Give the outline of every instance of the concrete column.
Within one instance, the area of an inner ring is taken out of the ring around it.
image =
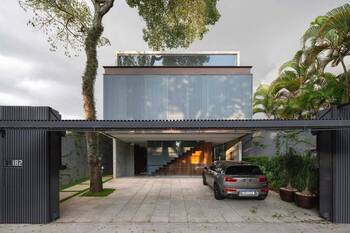
[[[134,144],[132,143],[130,143],[130,150],[128,162],[129,161],[128,171],[129,169],[128,174],[129,176],[133,176],[135,175],[134,166],[134,158],[135,154],[134,153]]]
[[[113,138],[113,178],[116,178],[117,176],[117,139]]]

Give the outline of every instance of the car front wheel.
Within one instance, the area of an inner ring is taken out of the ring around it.
[[[222,194],[217,184],[215,182],[214,187],[214,196],[216,200],[223,200],[225,198]]]

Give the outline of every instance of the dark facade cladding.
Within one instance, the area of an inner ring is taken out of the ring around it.
[[[321,131],[317,132],[317,149],[319,157],[320,171],[320,212],[321,216],[333,222],[340,223],[350,223],[350,129],[341,129],[334,131]],[[320,119],[340,119],[338,120],[350,119],[350,104],[331,108],[329,110],[325,111],[320,114]]]
[[[41,129],[29,130],[7,129],[2,131],[0,139],[0,223],[47,223],[59,217],[59,171],[61,151],[61,136],[59,132],[49,132]],[[60,120],[60,114],[49,107],[14,107],[0,106],[0,120]]]
[[[43,129],[53,131],[63,131],[68,130],[85,131],[106,132],[116,130],[167,130],[178,129],[195,130],[228,129],[248,130],[263,129],[270,129],[274,130],[279,129],[310,129],[317,130],[328,129],[350,128],[350,119],[343,120],[339,119],[305,120],[282,120],[278,119],[268,120],[263,119],[259,120],[252,119],[242,120],[217,120],[212,120],[94,120],[90,121],[84,120],[0,120],[0,129]]]

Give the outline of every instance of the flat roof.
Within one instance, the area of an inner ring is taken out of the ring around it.
[[[189,75],[193,74],[202,75],[252,75],[251,70],[253,66],[201,66],[203,67],[195,66],[157,66],[159,67],[151,66],[103,66],[105,75]]]
[[[191,130],[226,130],[230,129],[243,130],[256,130],[260,129],[269,130],[298,129],[309,130],[333,130],[345,128],[350,128],[350,120],[279,120],[251,119],[249,120],[96,120],[92,121],[82,120],[55,120],[51,121],[39,120],[22,120],[18,121],[0,120],[0,130],[15,129],[40,129],[56,131],[76,130],[77,131],[104,131],[104,132],[120,130],[182,130],[186,129]]]
[[[149,55],[179,55],[183,54],[186,55],[197,54],[201,54],[212,55],[210,54],[217,55],[226,54],[231,55],[229,54],[239,55],[240,52],[238,51],[232,50],[229,50],[225,51],[182,51],[184,52],[178,51],[171,52],[169,51],[116,51],[116,55],[122,54],[125,55],[129,54],[132,55],[136,55],[140,54],[145,55],[151,54]]]

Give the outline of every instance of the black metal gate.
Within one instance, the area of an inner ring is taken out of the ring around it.
[[[59,170],[60,151],[61,145],[59,132],[50,132],[41,129],[31,130],[23,130],[9,129],[2,132],[0,147],[0,178],[1,182],[0,193],[0,223],[47,223],[59,217]],[[0,120],[49,120],[56,115],[49,107],[0,107]]]

